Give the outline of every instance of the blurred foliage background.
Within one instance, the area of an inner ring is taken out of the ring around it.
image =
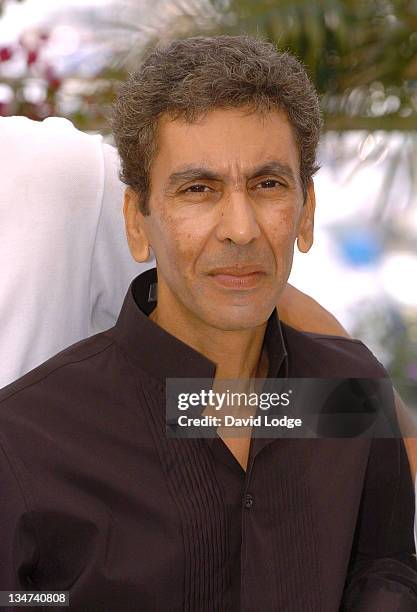
[[[390,160],[380,188],[375,190],[376,202],[367,221],[368,234],[360,233],[361,218],[357,220],[348,237],[338,235],[352,266],[372,265],[372,245],[375,240],[375,228],[386,252],[405,254],[409,259],[416,256],[417,224],[415,215],[417,186],[417,146],[415,132],[417,125],[417,0],[231,0],[108,0],[79,3],[65,0],[53,3],[41,18],[15,36],[0,36],[0,115],[24,115],[37,120],[53,115],[64,116],[81,129],[108,134],[107,113],[118,85],[138,64],[142,55],[148,48],[174,38],[196,34],[239,33],[257,34],[275,42],[280,49],[289,50],[304,62],[321,96],[325,132],[347,133],[357,129],[365,132],[357,164],[362,167],[381,157],[381,145],[368,147],[370,134],[387,134],[400,131],[404,136],[396,150],[388,156]],[[414,303],[399,303],[392,299],[382,303],[361,303],[350,331],[384,353],[386,365],[393,376],[417,379],[417,296]],[[401,227],[396,224],[399,213],[396,207],[395,176],[405,168],[412,190],[400,213],[406,221]],[[27,0],[0,0],[5,23],[7,10],[18,4],[33,8],[35,3]],[[404,283],[417,285],[417,265],[410,265]],[[334,154],[344,157],[338,148]]]
[[[181,0],[145,2],[120,0],[90,7],[65,10],[63,2],[61,15],[81,29],[90,49],[90,70],[87,76],[80,63],[86,60],[85,53],[79,54],[81,62],[76,62],[77,49],[68,54],[66,65],[55,66],[47,58],[51,35],[56,23],[53,17],[41,27],[21,36],[17,43],[1,46],[0,56],[3,72],[7,64],[16,68],[0,75],[2,82],[11,88],[9,100],[1,113],[26,114],[40,119],[52,113],[61,114],[63,105],[66,116],[82,129],[108,130],[102,111],[113,98],[115,86],[133,69],[148,46],[179,36],[187,36],[197,33],[255,33],[276,42],[279,47],[295,53],[305,64],[321,96],[326,129],[347,130],[355,129],[414,130],[417,124],[417,0],[309,0],[296,2],[287,0]],[[65,104],[67,93],[78,100],[79,104],[68,110]],[[17,59],[26,59],[25,70],[21,62],[17,71]],[[34,79],[39,90],[38,101],[34,93]],[[0,0],[3,9],[8,2]]]

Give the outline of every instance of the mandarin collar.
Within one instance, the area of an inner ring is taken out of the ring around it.
[[[215,378],[216,364],[200,353],[169,333],[152,321],[149,317],[156,305],[155,298],[156,294],[157,274],[156,267],[142,273],[132,281],[126,296],[119,316],[113,331],[116,340],[141,370],[164,383],[166,378]],[[267,349],[269,362],[268,378],[274,378],[280,376],[288,377],[288,357],[281,325],[275,308],[268,320],[264,341]]]

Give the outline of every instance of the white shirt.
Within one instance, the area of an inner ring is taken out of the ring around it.
[[[49,118],[40,123],[21,117],[0,118],[1,168],[0,203],[0,388],[16,379],[68,345],[113,325],[131,279],[155,263],[139,265],[133,260],[127,245],[122,211],[124,186],[118,179],[118,157],[114,148],[103,143],[102,137],[88,135],[76,129],[69,121],[59,118]]]

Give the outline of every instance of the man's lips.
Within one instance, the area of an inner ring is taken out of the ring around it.
[[[224,287],[243,290],[255,288],[260,281],[265,276],[265,272],[258,266],[248,266],[244,267],[225,267],[212,270],[209,274],[215,282]]]

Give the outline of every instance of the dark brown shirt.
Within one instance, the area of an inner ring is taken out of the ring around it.
[[[165,430],[165,378],[213,378],[216,365],[153,323],[147,316],[155,305],[148,302],[149,285],[156,280],[155,271],[148,271],[133,281],[115,328],[72,346],[0,392],[0,589],[70,590],[70,609],[83,611],[198,612],[237,611],[338,612],[343,600],[344,609],[374,612],[417,610],[417,589],[412,530],[414,507],[413,488],[402,441],[394,439],[252,439],[246,474],[221,439],[168,439]],[[269,358],[269,377],[386,377],[386,372],[361,341],[301,333],[279,322],[275,314],[269,319],[265,340]]]

